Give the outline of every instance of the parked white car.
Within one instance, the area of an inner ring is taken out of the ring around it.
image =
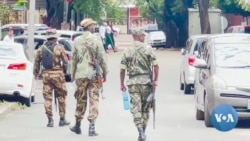
[[[18,97],[21,103],[26,104],[28,107],[31,106],[31,102],[33,102],[35,97],[34,92],[34,84],[33,69],[33,65],[27,58],[27,57],[24,52],[24,48],[21,44],[17,43],[12,43],[0,41],[0,72],[1,70],[0,77],[0,95],[8,95]]]
[[[195,69],[193,65],[194,62],[196,57],[199,55],[199,51],[198,51],[204,39],[210,35],[202,34],[204,35],[194,35],[188,38],[187,42],[186,43],[186,48],[184,49],[182,49],[182,54],[183,56],[180,68],[180,89],[183,90],[184,90],[184,94],[190,94],[192,93],[192,89],[194,86]]]
[[[207,127],[211,127],[211,113],[215,107],[221,104],[228,104],[234,107],[238,114],[239,119],[250,119],[250,78],[249,80],[250,72],[250,34],[237,34],[233,33],[231,34],[223,34],[211,36],[207,39],[206,43],[200,59],[195,59],[194,65],[197,69],[195,77],[195,87],[194,94],[195,98],[196,116],[196,120],[204,120]]]
[[[72,40],[73,42],[75,38],[83,34],[83,32],[80,32],[68,30],[57,30],[57,35],[58,33],[59,37],[63,38],[67,38]]]
[[[162,31],[153,31],[149,32],[148,36],[149,40],[149,44],[153,47],[160,48],[158,47],[162,47],[164,48],[166,44],[166,36],[164,32]]]

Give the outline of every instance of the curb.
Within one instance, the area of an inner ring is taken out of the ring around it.
[[[15,104],[13,103],[0,103],[0,117],[4,117],[5,116],[9,113],[12,112],[12,106]]]

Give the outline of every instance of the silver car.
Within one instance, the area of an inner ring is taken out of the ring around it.
[[[202,53],[200,58],[195,60],[194,65],[197,69],[196,68],[195,83],[195,90],[194,90],[196,110],[196,120],[204,120],[207,127],[211,127],[211,113],[215,107],[221,104],[228,104],[234,107],[238,114],[239,119],[250,118],[250,78],[249,80],[250,72],[250,34],[222,34],[218,35],[209,36],[204,46],[204,49]]]

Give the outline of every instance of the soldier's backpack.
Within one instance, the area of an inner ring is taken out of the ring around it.
[[[42,46],[42,65],[44,69],[52,69],[53,67],[53,59],[54,55],[53,51],[54,53],[54,48],[56,44],[46,44]]]

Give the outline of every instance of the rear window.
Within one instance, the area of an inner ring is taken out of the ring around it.
[[[200,50],[202,44],[205,39],[206,38],[199,38],[199,40],[198,38],[195,46],[194,51],[196,51]]]
[[[16,56],[17,55],[13,48],[12,47],[4,46],[0,46],[0,54],[1,58],[3,55],[3,57]]]
[[[70,37],[72,36],[63,34],[61,35],[60,36],[60,37],[67,38],[72,38]]]
[[[73,39],[74,39],[79,36],[83,34],[78,33],[80,34],[75,34],[73,35]]]
[[[36,49],[37,49],[42,45],[44,44],[45,40],[41,39],[34,39],[35,50]]]

